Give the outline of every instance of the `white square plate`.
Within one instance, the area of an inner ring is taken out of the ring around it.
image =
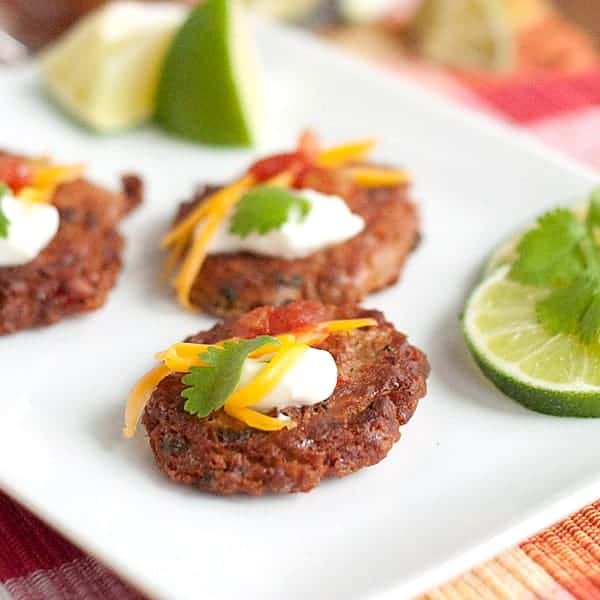
[[[596,180],[593,174],[544,150],[521,134],[468,115],[408,83],[380,73],[298,33],[261,25],[259,35],[268,83],[270,138],[262,151],[291,146],[299,130],[310,125],[330,143],[373,135],[381,140],[378,159],[407,166],[414,175],[425,237],[397,287],[368,299],[366,305],[382,308],[429,355],[432,366],[430,389],[399,443],[381,464],[344,479],[327,482],[310,494],[256,499],[211,497],[168,482],[155,468],[143,434],[130,443],[120,439],[122,407],[131,384],[152,364],[152,353],[211,323],[209,319],[184,313],[155,283],[159,257],[157,242],[177,206],[197,182],[227,180],[258,153],[209,149],[173,140],[150,127],[117,137],[95,137],[65,119],[45,100],[32,69],[10,69],[0,73],[0,146],[88,163],[91,177],[114,187],[118,174],[132,169],[144,175],[148,188],[146,203],[123,227],[128,239],[125,270],[106,307],[96,313],[1,339],[0,485],[84,548],[155,597],[272,600],[402,598],[421,592],[600,496],[599,422],[545,417],[525,410],[500,394],[480,376],[464,348],[458,319],[464,299],[491,247],[544,209],[582,198]]]

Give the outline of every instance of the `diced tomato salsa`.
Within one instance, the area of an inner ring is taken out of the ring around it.
[[[31,185],[32,179],[31,169],[25,160],[10,156],[0,156],[0,181],[16,192],[27,186]]]

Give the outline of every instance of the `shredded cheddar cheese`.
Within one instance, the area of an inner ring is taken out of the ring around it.
[[[278,431],[285,428],[293,428],[297,425],[292,421],[285,421],[271,417],[250,409],[246,408],[233,407],[225,403],[224,410],[229,416],[243,422],[250,427],[265,431]]]
[[[210,216],[201,231],[194,239],[190,250],[183,262],[179,274],[175,280],[174,285],[176,289],[178,299],[181,305],[190,310],[194,308],[189,299],[192,286],[199,272],[206,257],[209,244],[217,232],[220,225],[226,217],[226,212],[221,210]]]
[[[348,332],[355,329],[376,326],[377,324],[376,320],[371,318],[363,318],[359,319],[333,320],[317,325],[317,329],[324,330],[328,332]]]
[[[134,436],[138,424],[144,409],[152,393],[161,381],[172,372],[166,365],[159,365],[146,374],[136,385],[131,392],[126,406],[123,433],[125,437],[130,438]]]
[[[192,235],[197,225],[205,218],[223,205],[236,202],[231,202],[232,197],[236,198],[248,189],[250,189],[255,182],[254,177],[249,175],[218,191],[214,195],[210,196],[166,234],[161,243],[161,248],[167,248],[172,247],[174,243],[182,239],[189,239]]]
[[[254,176],[249,175],[222,189],[209,198],[171,230],[163,239],[161,245],[165,248],[171,248],[171,252],[163,268],[163,277],[168,277],[183,257],[180,270],[174,282],[179,302],[188,309],[194,309],[189,299],[190,291],[206,257],[210,243],[227,217],[232,207],[237,203],[244,193],[252,187],[255,182]],[[196,228],[202,225],[200,232],[196,235]],[[187,255],[183,258],[187,246],[190,246]]]
[[[83,165],[47,165],[34,167],[32,172],[33,178],[33,187],[45,188],[55,186],[62,183],[76,179],[82,175],[84,171]]]
[[[301,357],[308,348],[306,344],[293,344],[289,346],[285,346],[275,354],[274,358],[269,362],[251,382],[234,392],[224,405],[236,408],[246,408],[255,404],[273,390],[283,377],[294,365]]]
[[[330,148],[321,152],[318,157],[318,162],[319,166],[329,168],[338,167],[347,163],[362,159],[374,148],[377,143],[375,139],[368,139],[345,144]]]
[[[377,322],[369,317],[360,319],[336,320],[319,323],[296,331],[275,336],[279,344],[267,344],[249,355],[250,358],[259,358],[273,354],[272,358],[251,382],[235,391],[225,403],[224,408],[226,413],[254,428],[272,431],[293,427],[295,423],[272,418],[248,409],[256,404],[275,387],[310,346],[321,343],[331,334],[349,332],[359,328],[376,326]],[[207,352],[209,348],[222,346],[226,341],[232,341],[237,338],[230,338],[211,345],[191,343],[177,343],[156,355],[156,359],[162,363],[146,374],[133,389],[128,399],[125,414],[124,435],[129,438],[134,435],[142,413],[153,391],[166,376],[172,373],[187,373],[194,366],[205,366],[199,355]]]
[[[81,165],[50,165],[44,160],[35,160],[28,163],[31,169],[32,177],[32,184],[23,188],[18,192],[17,196],[22,199],[32,202],[46,203],[50,201],[59,185],[78,178],[83,174],[85,168]]]
[[[380,168],[370,167],[355,167],[348,170],[352,179],[357,185],[370,188],[394,186],[407,184],[411,182],[411,177],[406,171]]]

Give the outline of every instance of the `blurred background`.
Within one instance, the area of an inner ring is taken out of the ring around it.
[[[245,0],[256,9],[271,17],[292,22],[383,67],[413,78],[438,92],[452,97],[469,106],[495,115],[509,122],[528,128],[548,142],[589,163],[600,166],[600,82],[600,0]],[[13,62],[44,46],[85,13],[102,4],[106,0],[0,0],[0,62]],[[577,111],[577,120],[569,119]]]
[[[256,9],[275,18],[293,21],[363,53],[390,61],[397,61],[408,56],[461,69],[500,72],[504,74],[562,70],[567,71],[585,70],[598,61],[598,49],[595,43],[600,33],[600,3],[593,0],[483,0],[467,2],[460,0],[435,1],[421,0],[246,0]],[[82,15],[107,1],[105,0],[0,0],[0,29],[30,49],[38,49],[50,41]],[[438,5],[432,10],[423,4]]]

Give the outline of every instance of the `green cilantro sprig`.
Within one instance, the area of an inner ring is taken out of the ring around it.
[[[263,235],[273,230],[281,228],[290,218],[292,209],[298,210],[300,221],[304,220],[312,208],[308,200],[283,188],[272,186],[260,186],[250,191],[243,196],[237,205],[230,222],[230,232],[242,238],[246,237],[252,233]]]
[[[600,331],[600,248],[598,244],[597,231],[600,226],[600,188],[592,193],[586,220],[582,223],[570,209],[557,209],[538,218],[537,226],[523,237],[517,247],[518,259],[511,268],[510,277],[518,282],[551,290],[548,295],[537,303],[536,310],[537,319],[551,335],[571,334],[576,336],[585,344],[599,339]]]
[[[9,231],[10,222],[7,217],[2,208],[2,200],[4,196],[8,192],[8,188],[4,184],[0,183],[0,238],[5,239],[8,237]]]
[[[268,344],[279,344],[278,339],[268,336],[260,336],[253,339],[225,342],[221,348],[215,347],[210,347],[207,352],[200,354],[199,358],[207,365],[191,367],[190,371],[182,380],[187,387],[182,391],[181,396],[186,399],[184,411],[202,418],[221,408],[240,382],[243,364],[249,354]]]

